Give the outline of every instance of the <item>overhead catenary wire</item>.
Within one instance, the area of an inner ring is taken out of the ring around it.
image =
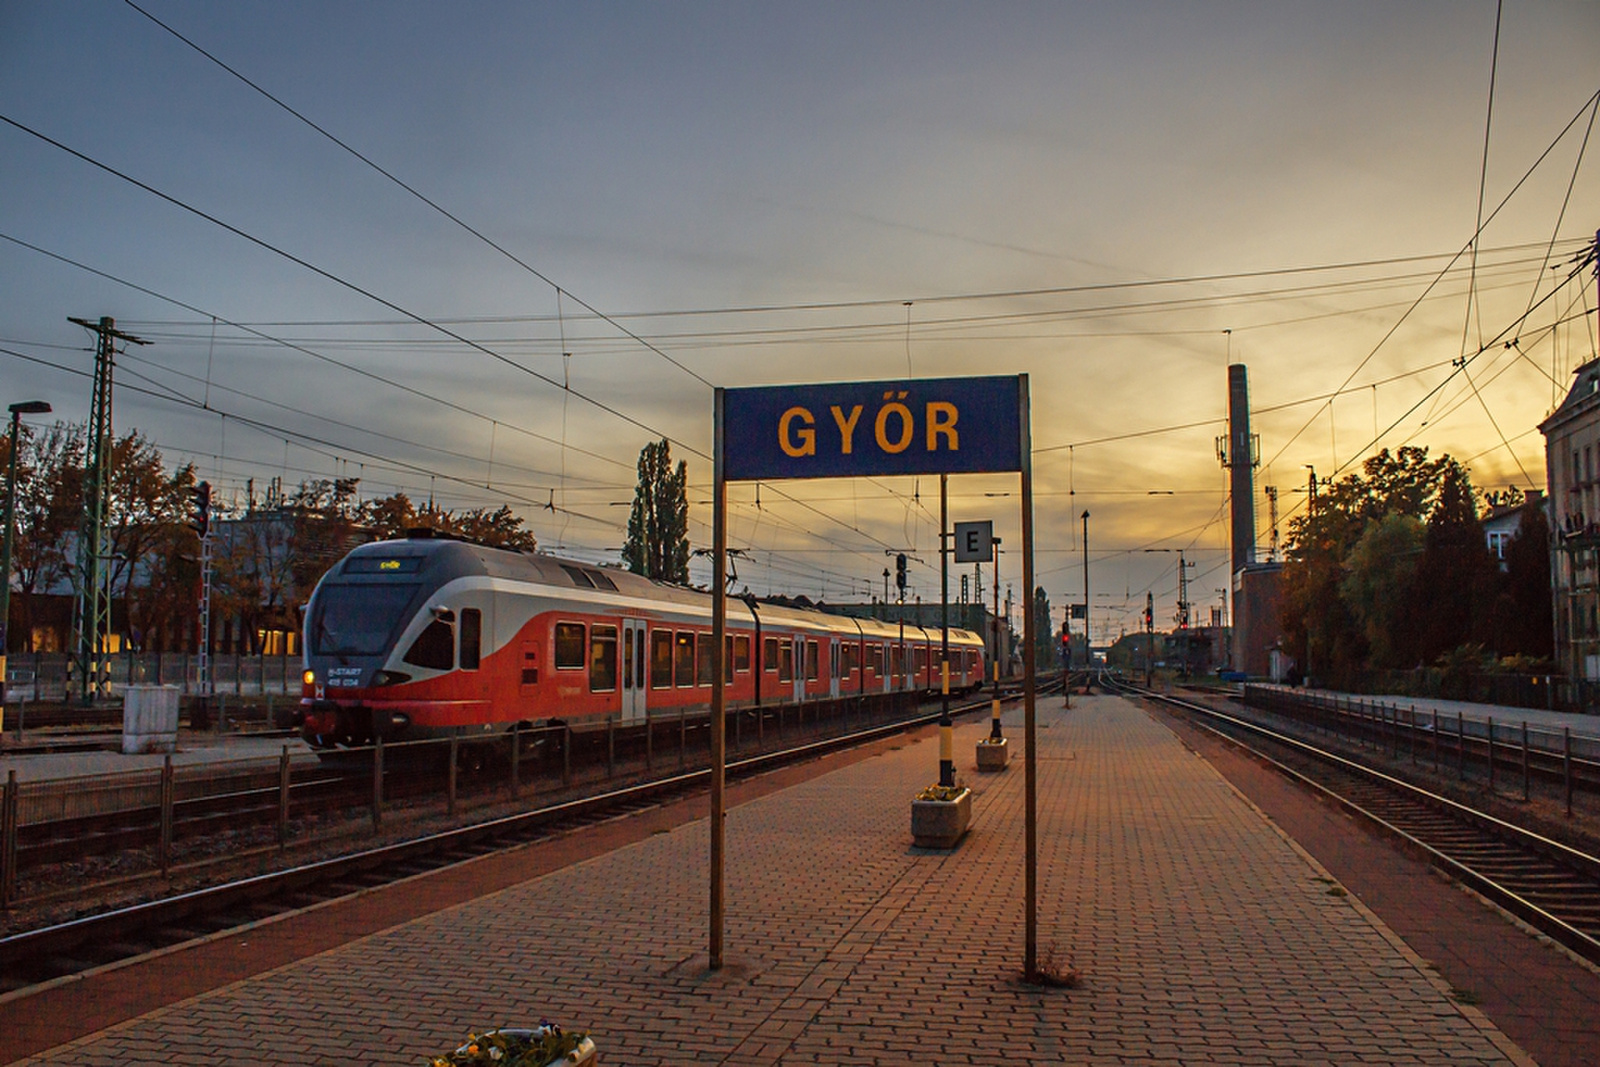
[[[427,401],[486,422],[493,421],[491,416],[458,403],[376,373],[336,359],[292,341],[270,335],[257,328],[206,311],[179,299],[65,256],[11,235],[0,233],[0,239],[69,266],[199,315],[216,318],[221,323],[256,337],[277,347],[285,348]],[[630,469],[633,465],[574,446],[568,446],[578,453],[599,461]],[[563,447],[561,441],[519,426],[510,426],[517,432],[548,444]]]
[[[373,291],[338,275],[227,222],[212,214],[190,204],[6,115],[0,114],[0,121],[62,151],[183,211],[194,215],[272,254],[280,257],[326,280],[391,310],[422,326],[431,329],[499,362],[555,388],[560,388],[560,383],[546,374],[525,366],[488,347],[385,298]],[[572,395],[603,412],[656,437],[665,438],[704,460],[711,459],[704,452],[686,443],[676,440],[646,423],[578,390],[571,390]]]
[[[418,200],[553,289],[560,289],[553,280],[525,261],[332,133],[196,43],[130,0],[125,0],[128,6],[289,114]],[[699,374],[648,342],[634,335],[623,326],[568,291],[567,295],[582,307],[609,323],[708,388],[713,384]]]
[[[1484,229],[1496,218],[1578,121],[1600,98],[1600,89],[1589,96],[1568,122],[1502,198],[1488,217],[1482,220],[1473,236],[1451,259],[1435,278],[1349,373],[1336,391],[1335,396],[1346,387],[1389,341],[1445,274],[1468,250],[1474,241],[1479,240]],[[1315,415],[1266,462],[1269,466],[1278,460],[1314,420]],[[1528,317],[1526,312],[1519,322]]]

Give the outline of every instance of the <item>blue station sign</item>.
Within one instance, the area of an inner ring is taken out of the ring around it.
[[[906,474],[998,472],[1022,470],[1025,375],[864,382],[729,389],[723,392],[723,467],[725,479],[740,481]]]

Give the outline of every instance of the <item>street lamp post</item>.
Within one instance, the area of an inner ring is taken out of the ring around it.
[[[1086,671],[1093,672],[1092,645],[1089,610],[1090,606],[1089,567],[1088,550],[1088,520],[1091,514],[1086,509],[1081,514],[1083,537],[1084,608],[1085,660]]]
[[[9,607],[14,535],[14,521],[20,416],[24,414],[49,414],[52,410],[51,404],[43,401],[26,401],[10,405],[9,461],[4,519],[3,550],[0,550],[0,715],[2,715],[7,693],[9,630]]]
[[[1304,467],[1309,471],[1307,510],[1308,519],[1313,518],[1315,514],[1317,494],[1317,479],[1315,469],[1313,465],[1308,464]],[[1303,680],[1308,689],[1312,684],[1312,639],[1310,619],[1308,615],[1306,626],[1306,651]]]

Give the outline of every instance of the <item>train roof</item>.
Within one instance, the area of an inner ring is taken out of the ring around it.
[[[688,603],[699,603],[704,595],[679,586],[658,582],[625,570],[542,554],[527,553],[466,541],[434,537],[414,537],[368,543],[353,550],[330,573],[343,578],[397,571],[424,572],[426,576],[443,581],[457,577],[478,575],[533,582],[550,586],[609,591]]]
[[[409,574],[441,584],[459,577],[482,576],[531,582],[554,587],[610,592],[705,610],[708,593],[655,580],[616,567],[602,566],[544,554],[524,552],[444,537],[410,537],[363,544],[352,551],[324,577],[358,581]],[[835,630],[848,618],[866,637],[893,641],[901,635],[899,623],[841,615],[729,596],[730,617],[739,614],[739,607],[752,608],[763,621],[785,624],[797,629]],[[937,639],[940,630],[906,623],[904,635],[921,634],[923,639]],[[977,634],[951,627],[950,638],[970,644],[981,643]]]

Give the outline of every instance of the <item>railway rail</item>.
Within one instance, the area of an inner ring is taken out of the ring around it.
[[[359,852],[117,909],[0,939],[0,1001],[45,983],[109,965],[167,947],[508,848],[568,832],[704,788],[709,783],[710,768],[698,767],[493,819]],[[893,722],[854,728],[830,737],[805,740],[771,752],[730,759],[726,769],[730,779],[749,776],[780,766],[887,737],[938,721],[938,711],[923,711]],[[987,695],[952,707],[952,715],[972,714],[989,707]]]
[[[1257,722],[1206,705],[1114,682],[1108,688],[1137,695],[1181,714],[1193,724],[1229,741],[1422,853],[1436,867],[1591,963],[1600,963],[1600,858],[1465,804]]]

